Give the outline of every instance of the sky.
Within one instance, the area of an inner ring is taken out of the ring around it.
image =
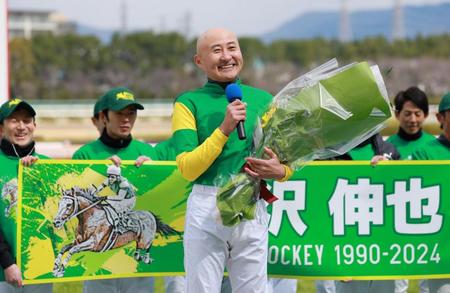
[[[165,0],[161,1],[147,0],[0,0],[7,1],[9,9],[25,9],[54,10],[60,12],[76,23],[101,29],[116,30],[121,27],[123,1],[126,3],[127,31],[151,29],[158,32],[174,30],[194,36],[212,27],[225,27],[235,32],[240,36],[253,36],[272,31],[287,21],[307,12],[329,10],[339,10],[343,1],[347,1],[349,11],[383,9],[394,7],[394,0],[378,0],[374,1],[360,0],[236,0],[221,1],[201,0]],[[405,5],[439,4],[450,0],[400,0]]]

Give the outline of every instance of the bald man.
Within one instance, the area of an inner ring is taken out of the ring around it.
[[[272,95],[264,91],[241,83],[239,75],[244,63],[237,38],[234,33],[222,28],[209,29],[199,37],[197,43],[197,51],[193,61],[206,74],[207,82],[203,87],[183,93],[175,101],[172,122],[173,140],[177,153],[176,162],[183,176],[193,183],[193,189],[188,199],[184,239],[184,260],[186,275],[186,291],[194,293],[219,293],[224,269],[228,270],[233,292],[237,293],[258,292],[267,292],[267,273],[268,219],[265,202],[258,200],[255,218],[251,220],[245,220],[233,227],[223,226],[217,218],[216,196],[220,187],[232,176],[240,172],[245,162],[250,166],[244,170],[251,176],[268,179],[285,180],[292,174],[291,170],[280,163],[276,155],[270,150],[266,149],[267,159],[248,158],[253,144],[252,135],[258,120],[268,107],[272,99]],[[225,93],[225,87],[231,83],[236,83],[242,90],[242,101],[238,100],[228,104]],[[245,121],[246,139],[240,140],[235,129],[239,121]]]

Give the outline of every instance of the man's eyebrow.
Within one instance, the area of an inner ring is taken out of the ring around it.
[[[224,44],[227,46],[232,45],[236,45],[237,43],[237,41],[233,40],[234,41],[230,41]],[[210,49],[213,49],[217,47],[221,47],[222,44],[218,44],[220,43],[211,45]]]

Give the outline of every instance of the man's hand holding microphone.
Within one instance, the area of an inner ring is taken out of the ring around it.
[[[233,83],[227,86],[225,91],[229,104],[226,110],[225,117],[219,129],[228,137],[234,129],[237,128],[238,134],[239,139],[243,140],[246,139],[244,124],[246,117],[246,104],[242,102],[242,92],[240,88],[237,84]]]

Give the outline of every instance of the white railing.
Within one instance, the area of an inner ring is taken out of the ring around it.
[[[85,103],[57,102],[41,102],[29,101],[35,109],[37,113],[38,118],[87,118],[92,117],[94,101],[86,101]],[[172,114],[173,104],[170,102],[144,102],[143,105],[145,109],[138,112],[140,117],[165,118],[169,118]]]

